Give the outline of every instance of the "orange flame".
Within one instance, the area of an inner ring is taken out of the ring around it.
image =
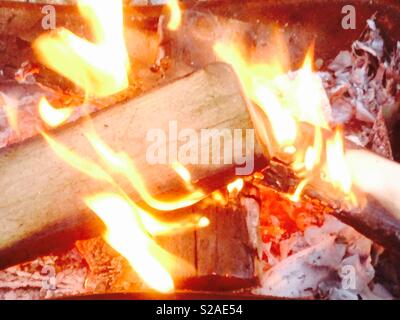
[[[73,112],[73,108],[65,108],[57,109],[52,106],[45,97],[40,98],[39,107],[39,114],[44,122],[48,125],[52,127],[56,127],[60,125],[66,121],[71,116]]]
[[[110,168],[112,170],[123,174],[127,177],[131,184],[138,192],[142,199],[150,206],[155,209],[162,211],[171,211],[190,206],[202,200],[205,196],[203,192],[199,190],[196,190],[187,195],[172,201],[161,201],[153,197],[148,190],[144,182],[143,182],[132,161],[128,155],[124,153],[116,153],[108,146],[104,143],[94,134],[85,134],[96,151],[102,158]]]
[[[237,44],[217,42],[214,46],[214,51],[221,60],[232,65],[240,80],[246,96],[266,114],[267,123],[259,117],[254,105],[249,103],[249,109],[255,127],[261,140],[271,156],[278,156],[283,153],[291,159],[292,167],[299,176],[303,178],[292,195],[288,195],[291,200],[299,201],[304,189],[317,176],[325,179],[346,195],[352,195],[351,177],[344,163],[344,152],[341,132],[337,131],[334,140],[323,141],[322,129],[329,131],[330,105],[320,77],[313,70],[313,46],[311,46],[300,69],[295,72],[286,72],[287,56],[283,55],[282,60],[275,55],[266,63],[253,63],[244,59],[244,55]],[[300,130],[300,122],[305,122],[314,126],[314,136],[306,137]],[[327,173],[324,176],[319,164],[326,145]],[[313,145],[306,145],[307,141],[314,139]],[[282,42],[279,38],[276,42],[282,48]],[[283,49],[282,53],[288,52]]]
[[[123,7],[122,0],[107,1],[89,0],[78,0],[79,11],[89,25],[94,39],[93,43],[81,38],[64,28],[57,29],[54,33],[45,34],[36,39],[33,45],[34,50],[38,57],[39,61],[49,68],[64,76],[86,91],[89,96],[104,97],[118,92],[128,87],[128,73],[130,65],[124,38],[123,25]]]
[[[181,10],[179,4],[179,0],[168,0],[167,5],[169,9],[170,13],[170,19],[168,25],[168,29],[174,31],[178,30],[179,27],[181,23],[182,17]]]
[[[85,204],[105,222],[107,231],[104,237],[107,242],[127,259],[132,267],[150,287],[161,292],[169,292],[175,288],[170,274],[175,266],[191,268],[185,261],[173,256],[156,244],[152,237],[160,235],[183,232],[209,226],[209,220],[205,217],[195,214],[174,222],[165,222],[157,219],[130,200],[126,193],[114,178],[115,174],[120,174],[129,181],[147,205],[160,211],[170,211],[192,205],[204,198],[203,192],[192,186],[190,173],[183,165],[176,164],[172,166],[184,181],[191,191],[187,196],[167,201],[158,200],[151,195],[129,156],[122,152],[117,153],[100,139],[94,130],[86,132],[85,136],[95,151],[101,158],[102,164],[82,157],[68,147],[58,142],[45,132],[40,133],[57,155],[72,167],[93,179],[107,183],[117,191],[112,193],[88,195],[84,197]],[[68,30],[59,28],[55,34],[47,34],[40,37],[34,42],[34,49],[42,63],[66,77],[83,89],[88,96],[103,97],[108,96],[124,89],[128,86],[128,73],[130,66],[123,35],[123,11],[121,0],[109,1],[79,0],[78,5],[81,14],[90,25],[94,42],[90,42],[77,36]],[[44,122],[53,127],[60,125],[68,119],[72,112],[71,108],[56,109],[43,97],[39,105],[39,113]],[[177,12],[175,7],[172,17],[177,24]]]
[[[117,172],[123,174],[130,181],[144,201],[152,207],[166,211],[173,210],[194,204],[204,196],[201,191],[195,191],[190,195],[177,200],[161,201],[154,198],[146,188],[128,156],[123,153],[116,153],[94,133],[85,135],[89,141],[108,167],[108,171],[92,160],[83,158],[64,145],[59,143],[42,131],[42,135],[56,154],[71,166],[94,179],[105,182],[115,187],[123,195],[115,194],[99,194],[85,197],[85,203],[103,220],[107,227],[107,233],[104,238],[112,247],[122,254],[150,287],[161,292],[170,292],[173,288],[173,282],[167,270],[172,270],[174,265],[182,265],[184,262],[166,252],[155,243],[149,235],[154,236],[179,233],[209,226],[209,220],[205,217],[194,214],[175,222],[162,222],[155,218],[131,201],[113,178],[111,172]]]
[[[326,150],[327,154],[327,179],[335,186],[343,191],[344,193],[349,194],[351,190],[352,185],[351,176],[348,170],[348,167],[345,160],[344,151],[343,138],[341,130],[337,129],[333,138],[329,139],[327,142]]]
[[[152,288],[161,292],[171,292],[174,288],[174,284],[170,275],[166,269],[156,257],[162,250],[145,232],[142,227],[135,207],[131,205],[126,199],[116,194],[99,194],[95,196],[85,198],[86,203],[104,222],[107,226],[107,231],[104,237],[108,243],[128,260],[130,264],[147,284]]]

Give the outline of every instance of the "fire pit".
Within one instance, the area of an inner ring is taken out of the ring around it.
[[[119,1],[81,0],[69,5],[35,4],[6,1],[0,3],[0,105],[0,186],[3,200],[0,213],[0,299],[70,298],[75,299],[150,299],[155,298],[190,299],[262,299],[279,298],[304,299],[391,299],[399,297],[400,202],[396,184],[400,171],[397,143],[400,93],[400,7],[396,1],[255,1],[171,2],[155,6],[136,6]]]

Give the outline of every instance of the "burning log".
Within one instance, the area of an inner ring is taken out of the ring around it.
[[[398,165],[393,162],[364,151],[349,141],[346,141],[347,158],[352,170],[356,191],[361,200],[359,205],[352,208],[346,208],[346,202],[339,193],[333,189],[331,185],[321,179],[314,179],[304,190],[306,200],[317,201],[326,208],[327,212],[335,216],[358,231],[371,239],[396,253],[399,253],[398,246],[400,242],[400,207],[397,201],[398,197],[396,187],[392,185],[393,177],[398,175]],[[292,193],[300,181],[289,167],[280,161],[272,160],[264,172],[266,184],[281,192]],[[309,130],[308,125],[304,124],[304,131]],[[368,167],[363,164],[366,160]]]
[[[257,284],[255,257],[255,249],[253,241],[253,235],[258,233],[258,225],[250,225],[247,221],[258,219],[248,208],[248,204],[232,198],[223,203],[207,198],[202,202],[192,207],[169,213],[168,220],[172,221],[184,216],[200,213],[209,219],[210,223],[208,227],[179,234],[161,236],[157,238],[157,243],[177,257],[183,259],[185,263],[181,263],[175,266],[169,271],[174,280],[176,288],[202,290],[221,291],[247,288]],[[87,278],[87,289],[100,293],[109,292],[139,291],[148,289],[126,261],[121,261],[121,256],[115,253],[100,237],[86,241],[78,241],[77,247],[89,265],[92,274]],[[257,211],[258,207],[255,200],[247,199],[253,210]],[[231,255],[232,249],[237,254]],[[224,194],[218,193],[224,198]]]
[[[75,237],[83,238],[86,231],[83,226],[91,224],[90,229],[95,230],[88,213],[80,200],[83,194],[117,190],[98,183],[94,185],[89,180],[75,175],[72,169],[56,161],[47,163],[53,156],[49,146],[43,141],[36,140],[6,151],[0,159],[0,163],[6,170],[5,178],[0,183],[6,193],[7,201],[4,217],[7,227],[2,240],[4,244],[0,248],[0,254],[21,258],[20,254],[24,249],[33,247],[36,255],[39,251],[38,241],[50,240],[77,230],[85,232]],[[157,92],[139,99],[137,103],[132,103],[141,112],[126,111],[131,102],[123,103],[123,112],[118,113],[107,110],[94,117],[94,127],[107,143],[118,150],[126,150],[127,141],[135,143],[135,148],[128,150],[129,155],[139,163],[139,169],[146,181],[152,181],[149,190],[152,194],[173,193],[179,188],[179,183],[166,168],[157,168],[157,174],[150,172],[143,159],[143,130],[152,128],[147,124],[154,120],[149,116],[150,112],[157,113],[157,123],[163,130],[172,128],[165,120],[172,114],[193,128],[193,122],[196,113],[196,130],[206,127],[217,127],[221,122],[211,123],[203,109],[197,110],[197,104],[218,106],[211,115],[215,116],[220,112],[228,111],[227,104],[221,107],[220,97],[225,101],[225,86],[234,82],[234,76],[220,78],[219,74],[224,72],[215,68],[208,87],[198,86],[196,81],[187,87],[188,79],[197,79],[194,75],[186,79],[185,85],[171,84],[168,88],[179,87],[166,94]],[[374,189],[363,190],[367,193],[366,202],[359,209],[342,211],[342,200],[329,184],[319,180],[309,183],[306,194],[322,201],[339,216],[365,234],[388,247],[398,248],[400,227],[397,213],[398,207]],[[217,226],[229,225],[228,231],[234,231],[237,226],[239,235],[246,234],[240,212],[235,208],[227,208],[224,212],[219,214],[209,230],[198,233],[200,241],[194,246],[201,248],[201,252],[210,252],[211,259],[197,259],[198,275],[203,276],[212,273],[238,275],[247,279],[251,276],[251,260],[244,250],[238,250],[242,258],[240,262],[244,265],[235,266],[231,256],[221,254],[227,247],[230,253],[235,232],[226,239]],[[88,150],[90,146],[86,141],[84,135],[76,133],[76,129],[82,129],[87,133],[90,123],[84,120],[61,131],[57,131],[55,140],[43,134],[50,146],[67,156],[70,150],[60,148],[57,142],[70,146],[71,142],[73,151],[77,151],[91,159],[96,156]],[[236,113],[238,120],[228,120],[230,130],[237,127],[246,129],[251,128],[248,116],[243,123],[246,105],[240,93],[238,85],[233,90],[227,93],[229,104],[244,107]],[[195,181],[200,185],[202,180],[225,173],[223,165],[206,169],[198,167],[192,169]],[[177,97],[180,90],[187,91],[189,103],[185,100],[176,104],[164,113],[153,105]],[[39,173],[44,180],[35,181],[31,184],[26,183],[26,171],[44,164]],[[41,221],[32,223],[28,226],[19,224],[28,216],[27,211],[36,213],[40,212]],[[138,134],[133,136],[120,129],[124,127],[128,130],[128,125],[138,126]],[[140,198],[138,192],[129,189],[129,194],[135,202]],[[11,177],[19,177],[17,187],[9,187]],[[126,189],[131,187],[119,177],[117,184]],[[197,100],[199,91],[206,91],[208,98]],[[15,188],[21,188],[24,192],[24,198],[16,194]],[[101,172],[95,167],[87,169],[92,175]],[[106,130],[109,120],[112,127],[118,126],[118,130]],[[225,217],[225,213],[235,217],[235,224]],[[207,190],[216,186],[207,180]],[[70,221],[72,212],[77,212],[78,217]],[[250,27],[238,22],[238,29]],[[218,178],[217,184],[221,185],[227,181]],[[208,75],[214,67],[208,67],[205,71]],[[267,133],[271,135],[272,129],[266,126]],[[218,240],[214,246],[210,240],[214,238]],[[274,182],[278,182],[278,177],[272,176]],[[178,113],[179,104],[184,111]],[[239,244],[246,238],[239,237]],[[214,46],[215,39],[211,37],[211,42]],[[207,56],[204,64],[210,63]],[[60,189],[64,193],[61,200]],[[131,121],[126,121],[132,117],[136,118]],[[288,176],[283,175],[283,179],[287,180]],[[185,246],[186,253],[191,251]],[[38,158],[32,160],[32,154]],[[197,117],[200,113],[200,124]],[[11,164],[11,160],[19,163]],[[21,162],[24,170],[20,170]],[[52,182],[47,185],[50,177]],[[229,100],[233,96],[238,98]],[[14,249],[19,250],[16,255]],[[154,56],[149,60],[154,61]],[[142,112],[145,108],[147,113]],[[190,114],[187,118],[188,109]]]
[[[150,165],[146,158],[146,135],[153,129],[168,133],[170,129],[170,118],[181,128],[193,128],[199,135],[202,128],[227,129],[240,128],[244,129],[253,127],[246,109],[246,104],[235,76],[228,66],[221,64],[215,64],[134,100],[129,100],[115,107],[98,112],[91,120],[84,119],[66,127],[55,131],[53,135],[58,143],[66,145],[68,149],[88,160],[97,158],[84,134],[94,129],[103,140],[115,150],[123,150],[134,160],[136,168],[145,182],[149,193],[155,195],[166,194],[182,194],[187,192],[185,186],[168,164]],[[82,200],[82,195],[115,190],[106,183],[99,182],[83,175],[58,157],[54,151],[44,139],[38,138],[4,149],[0,154],[0,185],[5,199],[0,212],[0,246],[1,266],[5,267],[71,244],[76,240],[90,237],[102,231],[102,225],[94,215],[90,213]],[[205,164],[189,166],[193,182],[207,190],[213,190],[226,184],[235,174],[234,164]],[[127,191],[133,201],[140,201],[140,197],[129,182],[120,177],[113,177],[123,189]],[[247,150],[248,154],[255,154],[255,162],[261,159],[261,152],[256,144],[255,149]],[[176,146],[178,137],[171,134],[167,147]],[[241,153],[246,146],[235,145],[233,152]],[[200,150],[206,150],[210,142],[204,141],[205,145],[200,145]],[[218,151],[223,151],[223,145],[218,145]],[[232,145],[232,139],[224,141]]]

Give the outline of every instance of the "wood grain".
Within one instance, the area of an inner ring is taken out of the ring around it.
[[[150,129],[160,129],[168,133],[170,121],[176,121],[180,129],[187,128],[194,129],[198,134],[202,128],[227,129],[252,128],[245,101],[242,97],[240,87],[230,67],[223,64],[213,64],[208,67],[140,97],[101,111],[93,116],[91,121],[84,119],[52,133],[53,138],[84,158],[98,161],[98,157],[83,133],[93,127],[104,142],[117,151],[125,151],[132,159],[152,195],[170,194],[181,194],[186,191],[181,180],[168,164],[150,165],[146,159],[147,142],[146,136]],[[112,190],[108,184],[92,179],[73,168],[61,159],[42,138],[39,137],[0,151],[0,185],[1,193],[0,216],[0,266],[6,266],[42,254],[76,240],[99,234],[102,226],[92,213],[88,212],[82,200],[85,195]],[[229,164],[188,165],[194,181],[211,190],[224,185],[234,176],[235,165]],[[134,201],[140,201],[140,197],[127,180],[120,176],[114,176],[115,180],[131,197]],[[253,151],[256,159],[263,156],[256,144]],[[177,137],[168,140],[168,144],[181,142],[174,141]],[[234,146],[243,151],[244,146]]]

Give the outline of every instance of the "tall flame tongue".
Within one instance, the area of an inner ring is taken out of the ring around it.
[[[170,254],[156,244],[152,237],[158,235],[173,234],[208,226],[209,220],[205,217],[195,214],[175,222],[162,222],[131,201],[125,192],[115,179],[115,175],[123,176],[132,186],[147,205],[160,211],[169,211],[192,205],[204,198],[203,192],[192,186],[190,172],[178,162],[172,167],[188,187],[188,196],[164,202],[153,197],[146,187],[134,165],[134,161],[126,154],[122,152],[118,153],[102,141],[88,121],[89,130],[85,132],[85,136],[101,160],[97,162],[74,153],[69,147],[59,143],[48,134],[42,131],[43,137],[56,154],[72,167],[95,180],[107,183],[115,192],[90,195],[84,196],[84,203],[105,222],[107,230],[104,238],[111,246],[126,258],[134,269],[150,288],[163,292],[169,292],[175,288],[170,272],[178,266],[189,270],[194,267]],[[79,37],[65,29],[58,29],[56,33],[43,35],[35,41],[34,48],[41,62],[66,77],[85,90],[87,97],[104,97],[118,92],[128,87],[128,72],[130,67],[123,34],[123,8],[121,0],[79,0],[78,5],[80,12],[90,26],[94,40],[93,43]],[[42,119],[48,126],[55,127],[66,121],[71,115],[73,110],[69,108],[56,109],[43,97],[39,104],[39,113]],[[176,2],[172,18],[179,24],[179,7]]]
[[[303,178],[295,191],[289,198],[294,201],[298,201],[305,187],[317,176],[329,182],[339,192],[348,196],[351,204],[355,204],[350,173],[345,163],[342,132],[338,129],[332,138],[324,142],[322,130],[329,131],[330,105],[320,77],[313,70],[313,47],[308,51],[302,67],[295,72],[287,72],[288,60],[284,53],[288,51],[282,47],[281,39],[277,38],[271,47],[280,48],[279,53],[283,55],[279,58],[275,52],[270,56],[267,63],[254,63],[247,61],[244,57],[244,50],[240,50],[237,44],[218,42],[214,45],[214,50],[217,56],[223,61],[231,64],[241,81],[244,92],[253,103],[249,107],[253,122],[259,137],[271,156],[284,157],[285,162],[290,162],[295,172]],[[305,132],[301,132],[302,122],[314,125],[314,133],[307,137]],[[259,109],[266,115],[267,123],[260,115]],[[321,158],[326,158],[326,163],[321,164]],[[325,151],[325,157],[321,157]]]
[[[170,19],[168,23],[168,29],[174,31],[178,30],[179,27],[181,23],[182,17],[181,9],[180,8],[179,4],[179,0],[168,0],[167,5],[169,9],[170,13]]]
[[[118,92],[128,87],[128,80],[127,71],[131,69],[124,39],[123,24],[123,5],[121,0],[106,1],[102,0],[78,0],[78,7],[81,14],[87,22],[90,28],[94,42],[81,38],[65,28],[56,29],[56,32],[42,35],[34,42],[33,47],[39,59],[43,64],[67,78],[86,91],[89,96],[104,97]]]

